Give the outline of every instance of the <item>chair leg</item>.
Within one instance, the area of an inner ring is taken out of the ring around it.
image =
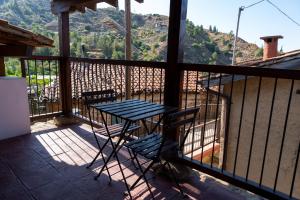
[[[130,189],[126,180],[126,178],[124,172],[120,163],[120,161],[117,154],[115,155],[116,157],[116,159],[120,169],[123,179],[124,180],[127,191],[130,198],[131,199],[132,199],[131,192],[130,194]]]
[[[134,161],[134,157],[131,152],[130,149],[127,149],[131,160],[131,162],[133,165],[135,169],[139,169],[138,168],[135,163]]]
[[[103,151],[106,146],[108,142],[108,139],[102,147],[101,148],[99,143],[99,145],[100,149],[99,147],[99,151],[93,160],[86,168],[90,168],[94,163],[101,153],[101,155],[102,159],[105,164],[105,158],[102,151]],[[109,171],[109,169],[106,165],[105,168],[108,174],[109,178],[109,182],[113,181],[112,180],[111,175]]]
[[[171,173],[172,178],[173,178],[178,189],[179,189],[182,196],[183,197],[185,197],[183,198],[187,197],[183,191],[182,188],[179,183],[176,177],[174,172],[169,163],[169,162],[166,161],[167,167],[168,165],[169,170]]]
[[[151,190],[151,188],[145,174],[146,174],[142,168],[141,164],[140,164],[138,159],[137,154],[134,153],[134,158],[135,158],[138,165],[139,170],[141,171],[142,175],[141,175],[144,179],[150,193],[153,199],[155,199],[155,197]]]
[[[107,166],[111,158],[116,154],[116,158],[118,158],[116,153],[118,149],[119,144],[120,145],[122,138],[119,139],[116,145],[114,145],[112,140],[109,135],[108,141],[109,140],[110,141],[113,149],[111,153],[108,157],[107,160],[104,161],[104,165],[103,166],[99,172],[98,175],[96,175],[94,179],[97,180],[102,173],[105,168],[107,168]],[[130,123],[127,122],[124,126],[122,132],[122,133],[126,132],[130,124]]]
[[[94,158],[93,161],[85,168],[89,169],[94,163],[99,156],[101,152],[100,149],[97,154]]]
[[[108,139],[102,147],[101,148],[100,144],[98,144],[99,150],[99,151],[93,160],[86,168],[90,168],[94,163],[101,153],[102,157],[103,160],[104,157],[102,152],[106,146],[108,142]]]
[[[134,189],[137,184],[142,178],[142,176],[141,176],[131,185],[130,190]],[[153,160],[144,171],[145,175],[147,173],[154,163]]]

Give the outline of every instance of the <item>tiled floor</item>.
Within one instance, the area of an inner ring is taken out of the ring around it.
[[[92,200],[96,199],[103,200],[110,199],[108,200],[129,199],[123,194],[126,191],[117,166],[112,168],[112,174],[115,173],[112,183],[108,185],[108,178],[105,172],[96,182],[93,178],[97,173],[102,165],[102,162],[100,158],[91,169],[86,169],[87,164],[91,161],[97,152],[95,142],[88,126],[84,124],[58,128],[48,123],[38,123],[33,126],[32,134],[11,139],[0,142],[0,200],[10,199],[23,200],[31,199],[48,200]],[[183,184],[184,190],[188,194],[190,199],[238,199],[259,198],[256,196],[231,186],[226,185],[205,175],[194,176],[188,183]],[[153,192],[157,199],[180,199],[179,193],[167,179],[158,176],[156,179],[150,181]],[[133,199],[151,199],[144,183],[132,191]],[[131,183],[137,178],[136,171],[131,167],[125,169],[125,173]],[[127,155],[126,151],[121,150],[120,155],[122,160],[126,159]],[[112,149],[107,148],[106,154]]]

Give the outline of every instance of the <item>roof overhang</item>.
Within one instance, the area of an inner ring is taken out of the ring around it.
[[[39,34],[36,34],[29,31],[10,24],[6,21],[0,20],[0,43],[6,45],[25,45],[34,47],[53,46],[53,40]]]
[[[51,9],[53,14],[58,14],[64,12],[73,12],[77,11],[85,13],[86,8],[94,10],[98,9],[97,8],[97,3],[106,3],[112,6],[117,7],[118,7],[118,0],[52,0],[51,5]],[[143,3],[143,0],[134,0],[140,3]]]
[[[31,55],[34,48],[35,47],[52,47],[53,45],[53,40],[41,35],[33,33],[29,31],[10,24],[6,21],[0,20],[0,57],[6,57],[4,56],[10,57],[17,56],[15,57],[27,56]]]

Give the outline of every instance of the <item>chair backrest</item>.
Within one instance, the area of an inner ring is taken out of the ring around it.
[[[82,96],[84,99],[84,104],[88,106],[92,104],[107,102],[114,101],[116,100],[116,95],[114,91],[115,90],[101,90],[103,91],[98,91],[84,92],[83,91]]]
[[[198,112],[199,112],[199,108],[191,108],[184,110],[169,114],[166,119],[165,122],[166,130],[175,130],[183,126],[184,126],[185,130],[185,133],[183,139],[180,143],[179,148],[182,149],[184,145],[185,141],[193,126],[194,126],[196,117]]]

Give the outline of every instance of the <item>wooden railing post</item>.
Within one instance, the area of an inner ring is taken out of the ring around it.
[[[4,57],[0,57],[0,76],[5,76],[5,66]]]
[[[61,55],[60,64],[60,89],[61,93],[62,109],[64,115],[69,117],[72,113],[72,98],[71,77],[71,72],[69,59],[70,55],[70,43],[69,22],[69,12],[63,12],[59,14],[59,18],[58,22],[59,26],[59,39],[60,57]]]
[[[26,78],[26,63],[24,59],[25,58],[21,58],[20,60],[21,66],[21,73],[23,78]]]
[[[183,60],[183,53],[184,43],[185,29],[187,10],[187,6],[188,0],[175,0],[170,3],[169,25],[168,40],[167,67],[165,71],[165,86],[164,101],[165,105],[181,108],[181,92],[183,85],[183,70],[180,69],[178,63],[181,63]],[[170,133],[165,133],[169,135],[170,139],[176,140],[178,138],[178,134]]]

